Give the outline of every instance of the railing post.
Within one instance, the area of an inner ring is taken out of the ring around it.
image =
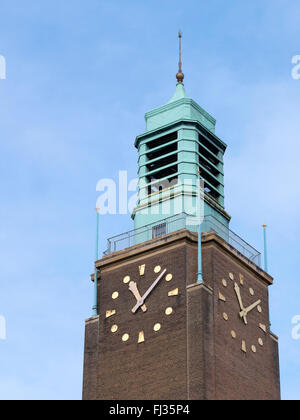
[[[265,272],[268,272],[268,266],[267,249],[267,236],[266,232],[267,226],[266,224],[263,225],[264,233],[264,268]]]

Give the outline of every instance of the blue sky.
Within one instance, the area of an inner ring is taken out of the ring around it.
[[[132,178],[136,177],[137,155],[133,144],[136,135],[145,131],[144,113],[167,102],[174,93],[177,67],[177,30],[183,30],[183,65],[186,93],[217,119],[216,134],[228,144],[225,160],[225,181],[226,209],[232,216],[231,228],[261,251],[263,246],[261,225],[266,220],[269,226],[269,268],[276,281],[270,291],[272,329],[280,338],[282,397],[286,399],[300,399],[300,340],[292,340],[292,317],[300,313],[300,285],[298,272],[300,199],[298,182],[300,82],[291,77],[292,57],[300,53],[299,36],[300,5],[298,0],[213,0],[209,1],[145,0],[28,1],[2,0],[0,7],[0,53],[7,61],[7,80],[0,80],[0,153],[1,197],[0,260],[1,268],[0,315],[6,316],[8,340],[0,341],[0,399],[81,399],[84,321],[91,313],[93,288],[89,281],[94,259],[96,183],[101,178],[117,178],[118,170],[127,170]],[[129,215],[101,217],[101,250],[105,249],[105,238],[133,228]]]

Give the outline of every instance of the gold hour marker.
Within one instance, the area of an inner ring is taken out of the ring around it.
[[[118,330],[118,326],[117,325],[113,325],[111,328],[111,332],[114,333],[116,333]]]
[[[249,290],[249,291],[252,296],[254,296],[254,291],[251,287]]]
[[[171,281],[173,277],[172,274],[168,274],[166,277],[166,280],[167,282]]]
[[[224,279],[222,279],[222,283],[224,287],[227,287],[227,281]]]
[[[233,329],[231,332],[231,335],[234,340],[236,337],[236,333]]]
[[[154,269],[154,271],[156,274],[160,272],[161,270],[161,266],[156,266]]]
[[[129,334],[125,333],[127,334],[125,334],[122,336],[122,340],[123,342],[127,342],[129,339]]]
[[[240,284],[243,285],[244,285],[244,277],[240,272],[239,276],[240,280]]]
[[[179,289],[177,288],[173,290],[169,292],[168,291],[168,295],[169,297],[176,296],[179,294]]]
[[[262,339],[260,337],[258,340],[259,345],[262,346],[264,345],[264,343]]]
[[[140,276],[144,276],[145,272],[146,264],[142,264],[144,265],[140,265],[139,268],[139,272]]]
[[[219,300],[224,301],[222,302],[226,302],[226,299],[224,295],[220,292],[219,293]]]
[[[251,347],[252,352],[255,353],[257,352],[257,350],[255,346],[253,344]]]
[[[112,299],[114,300],[118,298],[119,297],[119,293],[117,291],[112,294]]]
[[[124,285],[125,284],[129,283],[130,280],[130,276],[125,276],[123,280]]]
[[[116,314],[116,310],[110,310],[106,311],[106,318],[108,318]]]
[[[161,324],[158,323],[154,325],[154,328],[153,328],[155,332],[158,332],[161,328]]]
[[[166,309],[165,314],[168,316],[172,314],[173,312],[173,311],[172,307],[170,307]]]
[[[140,331],[142,332],[139,332],[138,343],[139,344],[145,342],[145,340],[144,331]]]
[[[259,324],[260,329],[262,329],[266,334],[267,330],[266,325],[262,324]]]
[[[241,349],[245,354],[247,352],[246,345],[246,343],[243,339],[242,341],[242,345]]]
[[[229,318],[227,314],[224,312],[223,315],[224,320],[227,321],[228,321]]]
[[[232,280],[234,280],[234,276],[233,273],[229,273],[229,278]]]
[[[262,313],[262,309],[260,305],[258,305],[257,308],[258,312],[261,313]]]

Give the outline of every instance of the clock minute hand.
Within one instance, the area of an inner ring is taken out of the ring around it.
[[[145,300],[149,295],[161,279],[164,275],[166,273],[167,269],[165,269],[154,282],[149,288],[146,292],[142,297],[137,303],[133,309],[132,310],[133,313],[135,313],[138,309],[141,305],[142,306]]]
[[[245,312],[247,314],[251,311],[261,303],[261,300],[258,300],[258,301],[251,305],[242,312]]]

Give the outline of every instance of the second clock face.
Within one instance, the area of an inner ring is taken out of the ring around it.
[[[222,318],[231,328],[227,330],[230,331],[231,339],[236,340],[242,352],[246,353],[249,351],[253,353],[259,353],[257,352],[265,346],[265,338],[267,331],[266,316],[263,312],[263,298],[259,291],[249,284],[241,273],[237,276],[230,272],[220,281],[218,294],[218,298],[221,303]],[[252,331],[256,331],[253,338],[253,332],[249,340],[249,331],[250,327]],[[238,323],[235,322],[238,318]]]
[[[111,290],[111,306],[105,310],[105,316],[111,335],[115,336],[116,340],[125,343],[134,343],[141,344],[146,342],[151,336],[156,335],[163,331],[170,318],[174,317],[180,294],[178,284],[172,273],[163,265],[158,263],[154,265],[141,264],[134,267],[124,276],[113,283],[119,285],[115,290]],[[136,320],[139,327],[138,330],[134,328]]]

